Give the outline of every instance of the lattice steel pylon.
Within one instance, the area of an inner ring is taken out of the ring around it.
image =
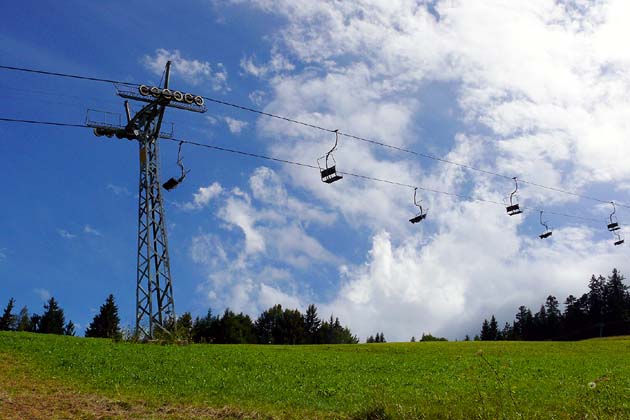
[[[98,136],[125,138],[138,141],[140,166],[136,290],[136,317],[135,334],[140,339],[152,339],[163,333],[171,334],[176,321],[165,217],[160,179],[159,137],[169,138],[172,134],[161,132],[163,116],[167,106],[198,112],[206,112],[202,97],[169,90],[169,82],[171,61],[166,64],[163,88],[141,85],[138,92],[117,88],[118,95],[124,98],[148,103],[132,117],[128,101],[125,102],[127,122],[125,126],[110,122],[96,122],[88,117],[87,124],[94,128],[94,132]]]

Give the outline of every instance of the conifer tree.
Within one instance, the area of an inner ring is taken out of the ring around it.
[[[64,335],[70,336],[74,336],[76,332],[74,323],[70,320],[66,325],[64,328]]]
[[[41,332],[40,330],[40,326],[42,317],[35,313],[33,314],[32,314],[29,320],[28,327],[29,327],[28,331],[31,332]]]
[[[192,316],[190,312],[186,312],[179,317],[178,318],[176,324],[176,332],[179,338],[188,341],[192,340],[193,324]]]
[[[489,326],[489,331],[490,335],[489,340],[497,341],[499,333],[498,328],[498,324],[496,319],[494,315],[492,315]]]
[[[101,306],[98,314],[96,315],[86,331],[85,336],[88,337],[94,337],[118,339],[121,335],[119,324],[120,320],[118,314],[118,309],[115,303],[114,296],[110,294],[103,305]]]
[[[489,323],[487,319],[484,319],[483,324],[482,322],[482,327],[480,335],[480,340],[482,341],[486,341],[490,340],[490,327]]]
[[[27,306],[24,306],[20,311],[20,312],[17,318],[17,323],[16,330],[19,331],[30,331],[31,327],[29,315]]]
[[[306,313],[304,316],[304,326],[305,340],[307,344],[312,344],[316,343],[319,330],[321,326],[321,321],[318,316],[316,307],[314,304],[310,304],[307,309]]]
[[[3,313],[2,317],[0,317],[0,331],[15,330],[16,317],[11,313],[14,307],[15,301],[13,298],[10,298],[8,303]]]
[[[65,321],[64,311],[60,307],[57,301],[52,296],[44,306],[45,311],[39,322],[38,332],[42,333],[63,335],[64,331]]]

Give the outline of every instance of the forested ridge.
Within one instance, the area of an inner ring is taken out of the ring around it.
[[[506,322],[501,329],[494,315],[489,320],[485,319],[482,325],[480,334],[477,338],[481,340],[578,340],[587,338],[626,335],[630,334],[630,294],[628,290],[628,286],[624,284],[624,277],[617,269],[613,269],[611,275],[607,277],[593,275],[588,283],[588,291],[579,297],[570,294],[564,301],[562,310],[559,300],[554,296],[550,294],[535,314],[530,308],[523,305],[519,307],[512,323]]]

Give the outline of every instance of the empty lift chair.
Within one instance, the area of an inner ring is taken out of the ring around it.
[[[416,205],[420,210],[419,214],[408,220],[413,224],[417,223],[425,219],[427,215],[427,212],[423,210],[423,209],[419,202],[416,201],[416,195],[417,191],[418,187],[414,188],[414,205]]]
[[[609,217],[609,223],[607,226],[608,231],[612,232],[616,238],[616,240],[614,243],[615,246],[623,244],[625,241],[622,236],[620,232],[621,227],[618,222],[616,215],[615,216],[616,211],[616,207],[613,201],[611,204],[613,206],[613,210]]]
[[[539,236],[540,239],[545,239],[550,237],[551,235],[552,237],[552,232],[549,228],[546,222],[544,222],[542,218],[543,212],[541,209],[540,214],[540,224],[545,227],[545,231],[541,234]]]
[[[518,190],[518,184],[517,179],[515,176],[513,179],[515,183],[515,189],[510,195],[509,199],[510,203],[506,208],[506,210],[509,216],[517,215],[522,213],[522,211],[519,206],[518,201],[516,194]]]
[[[342,179],[343,177],[336,172],[336,162],[332,153],[337,148],[338,142],[338,130],[335,130],[335,134],[336,138],[335,143],[332,149],[325,155],[319,158],[317,161],[320,171],[322,181],[326,183],[330,184],[337,181]]]
[[[607,228],[610,232],[614,232],[620,230],[620,226],[619,226],[617,218],[615,215],[616,211],[616,207],[613,201],[611,204],[613,206],[613,210],[609,217],[610,222],[607,226]]]
[[[619,231],[615,231],[614,234],[616,236],[616,240],[614,243],[615,247],[616,246],[623,244],[625,241]]]
[[[179,178],[172,177],[169,179],[162,185],[165,190],[170,191],[175,188],[181,183],[182,183],[186,176],[190,170],[186,171],[183,164],[183,160],[181,155],[181,151],[183,142],[179,142],[178,157],[177,163],[181,170],[181,174]]]

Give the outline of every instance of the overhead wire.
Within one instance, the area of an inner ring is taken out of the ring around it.
[[[507,175],[432,155],[416,151],[386,143],[338,131],[338,134],[345,137],[401,152],[406,153],[462,168],[468,170],[506,179],[513,179],[513,176]],[[322,126],[271,113],[207,96],[203,96],[204,99],[214,103],[234,108],[299,125],[331,133],[337,131]],[[139,86],[139,84],[130,82],[116,80],[40,70],[12,66],[0,65],[0,69],[32,73],[69,78],[101,82],[132,86]],[[519,178],[519,182],[543,189],[569,195],[588,200],[601,203],[609,203],[613,201],[621,207],[630,208],[630,204],[626,204],[615,200],[606,200],[555,187],[553,187]]]
[[[60,77],[92,81],[107,83],[118,84],[130,86],[138,86],[139,84],[130,82],[120,81],[115,80],[111,79],[101,78],[79,75],[65,73],[55,72],[33,69],[12,66],[0,65],[0,69],[25,72]]]
[[[375,177],[349,172],[338,172],[344,175],[356,178],[393,185],[406,188],[421,190],[427,192],[444,195],[466,200],[498,205],[503,207],[504,203],[488,199],[470,196],[452,192],[439,190],[422,186],[414,185],[382,178]],[[163,140],[221,151],[290,165],[319,170],[318,166],[296,161],[268,156],[256,153],[230,148],[202,143],[190,140],[175,138],[163,138]],[[84,124],[78,124],[59,122],[12,118],[0,117],[0,121],[7,122],[31,124],[78,128],[92,128]],[[545,213],[565,217],[600,223],[603,220],[576,215],[545,210]],[[539,209],[523,207],[523,210],[527,211],[536,212],[540,211]]]

